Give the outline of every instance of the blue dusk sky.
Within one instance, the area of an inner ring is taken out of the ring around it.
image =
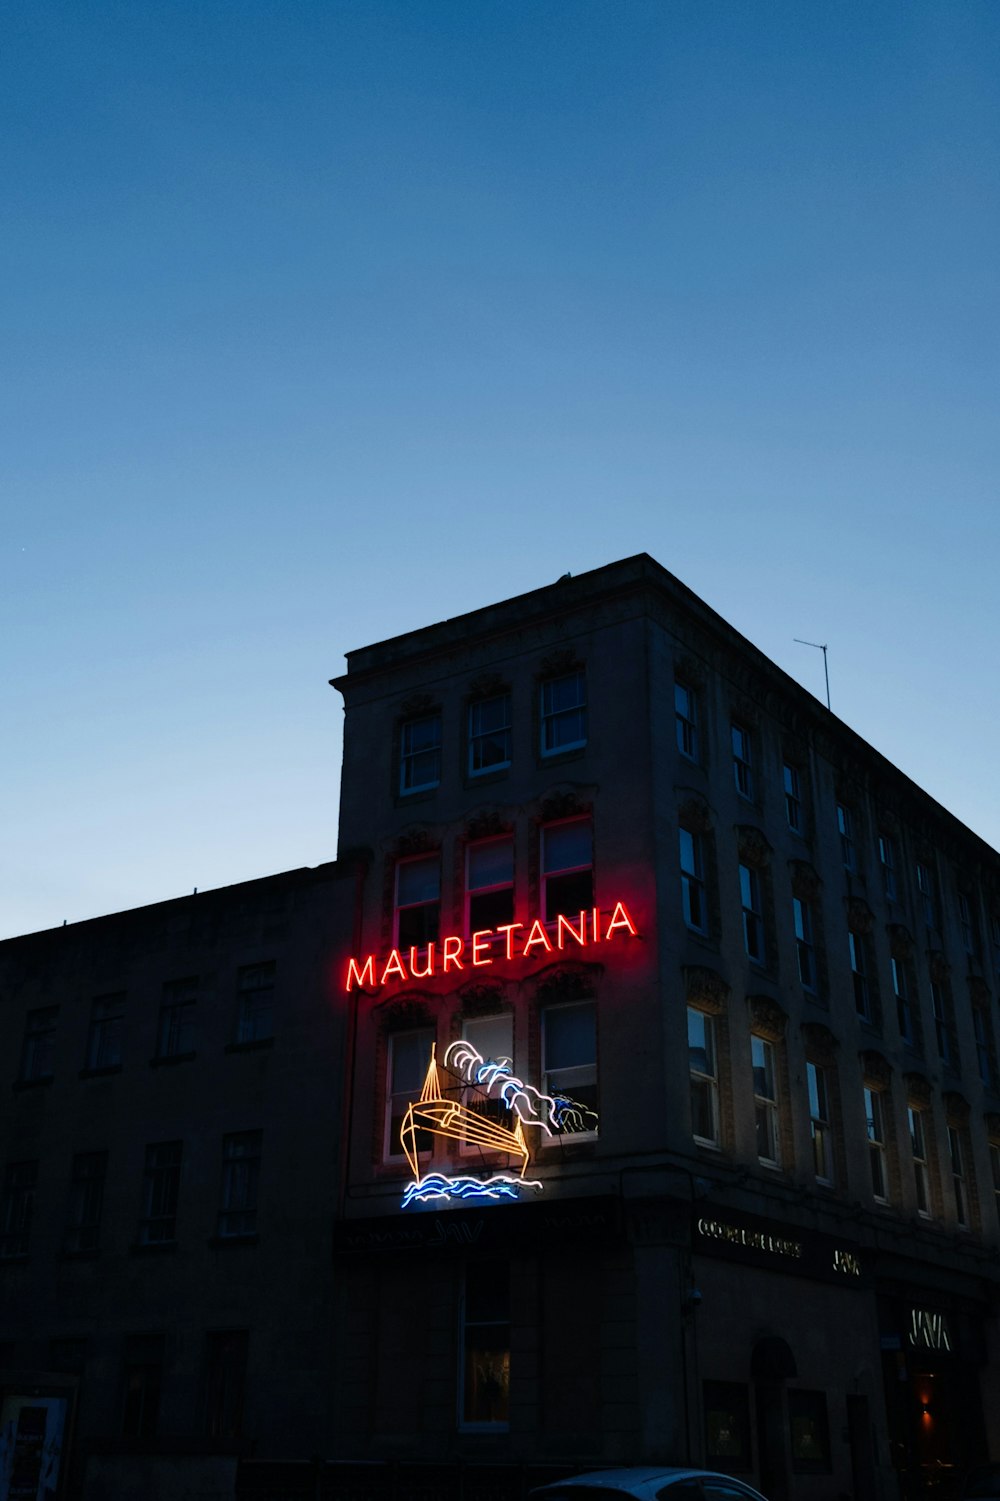
[[[0,27],[3,563],[0,614],[3,664],[0,835],[3,935],[35,930],[335,857],[342,702],[328,685],[348,650],[636,553],[650,552],[809,690],[823,697],[822,655],[792,640],[827,641],[834,712],[991,843],[1000,844],[996,700],[1000,299],[1000,5],[988,0],[389,0],[9,0]]]

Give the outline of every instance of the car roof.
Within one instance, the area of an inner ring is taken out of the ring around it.
[[[531,1492],[532,1496],[544,1496],[547,1491],[555,1491],[574,1486],[628,1490],[634,1493],[648,1489],[652,1495],[664,1483],[684,1478],[704,1478],[708,1476],[717,1476],[721,1479],[730,1479],[720,1472],[688,1467],[650,1466],[634,1466],[577,1474]]]

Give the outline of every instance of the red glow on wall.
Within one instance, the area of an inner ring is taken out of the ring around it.
[[[469,939],[453,934],[423,947],[411,947],[406,953],[394,948],[384,961],[371,952],[360,959],[353,957],[348,960],[345,988],[348,992],[357,987],[375,990],[397,981],[403,983],[486,966],[604,944],[638,936],[636,927],[625,903],[618,901],[608,916],[597,908],[585,909],[572,919],[560,914],[552,925],[536,918],[531,924],[513,923],[475,932]]]

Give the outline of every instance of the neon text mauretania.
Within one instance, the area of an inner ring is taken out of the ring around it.
[[[553,923],[545,924],[540,918],[529,924],[511,923],[473,933],[469,938],[453,934],[423,946],[411,946],[408,951],[393,948],[383,961],[371,952],[362,959],[349,958],[345,989],[350,992],[355,986],[376,989],[392,983],[419,980],[518,959],[529,959],[545,953],[569,951],[611,941],[622,936],[637,936],[637,930],[625,904],[619,900],[608,918],[597,908],[585,909],[573,918],[560,914]]]

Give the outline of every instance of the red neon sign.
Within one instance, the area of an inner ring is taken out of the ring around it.
[[[490,966],[499,960],[506,961],[608,942],[621,935],[637,936],[637,930],[625,904],[619,900],[605,922],[599,908],[584,909],[573,919],[561,914],[555,920],[555,932],[539,918],[530,924],[511,923],[473,933],[469,938],[451,935],[422,947],[411,947],[407,955],[394,947],[383,962],[372,952],[360,961],[352,956],[348,962],[345,990],[350,991],[356,986],[377,989],[395,981],[423,980],[441,974]],[[491,953],[495,946],[501,948],[498,957]]]

